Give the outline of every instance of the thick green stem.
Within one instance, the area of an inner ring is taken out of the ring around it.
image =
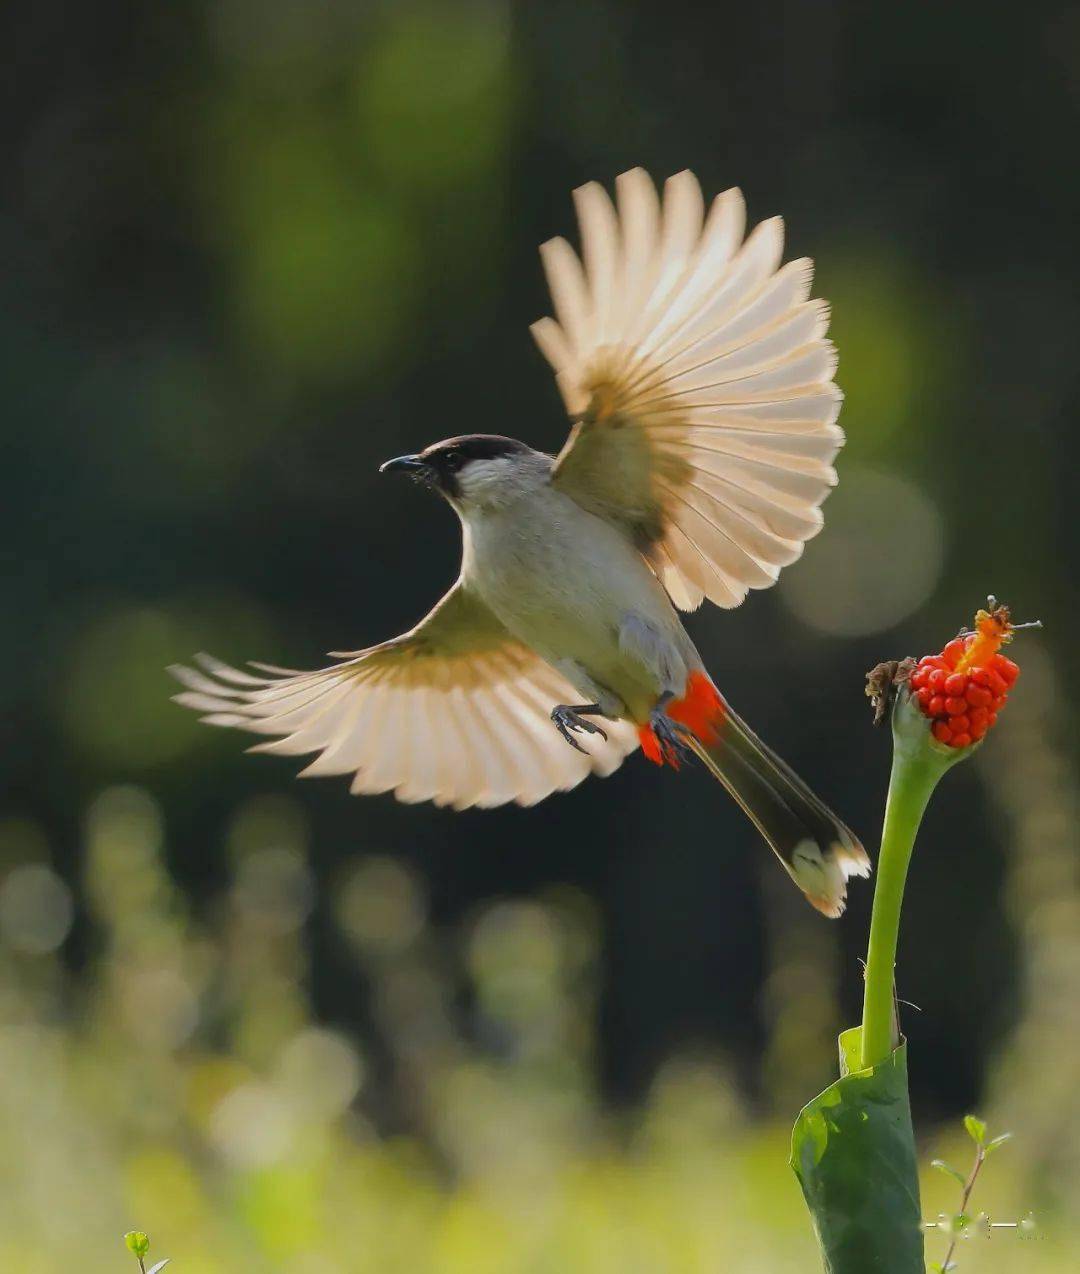
[[[895,1035],[894,982],[899,925],[905,884],[913,846],[927,803],[939,779],[967,750],[948,750],[930,742],[925,720],[917,719],[917,711],[902,693],[893,713],[894,755],[877,868],[866,968],[861,1043],[861,1067],[870,1068],[885,1061],[899,1042]]]

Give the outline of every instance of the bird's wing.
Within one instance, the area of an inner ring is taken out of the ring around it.
[[[609,774],[637,744],[636,731],[626,722],[605,723],[608,741],[589,735],[587,756],[567,745],[548,717],[554,704],[572,702],[576,693],[560,674],[511,637],[490,611],[458,582],[416,627],[399,637],[361,652],[333,652],[344,661],[309,673],[256,666],[268,676],[255,676],[201,655],[201,670],[179,667],[171,670],[187,688],[176,701],[205,714],[204,722],[279,737],[252,750],[286,755],[321,754],[302,772],[304,776],[354,773],[353,793],[393,792],[404,802],[432,801],[457,808],[535,803],[554,791],[572,788],[591,772]]]
[[[820,505],[837,478],[831,463],[844,438],[836,422],[842,395],[832,380],[837,360],[825,335],[829,317],[826,303],[809,299],[813,262],[801,258],[782,267],[783,225],[779,217],[763,222],[743,241],[745,208],[738,189],[717,196],[707,216],[698,180],[687,171],[668,179],[661,202],[647,173],[637,168],[616,179],[616,204],[596,182],[575,190],[583,259],[560,237],[541,246],[556,318],[543,318],[530,329],[553,369],[575,427],[557,460],[554,481],[578,503],[633,535],[678,606],[692,610],[706,597],[722,607],[734,607],[750,588],[768,587],[822,525]]]

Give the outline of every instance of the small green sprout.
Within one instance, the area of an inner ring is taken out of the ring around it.
[[[145,1260],[148,1254],[150,1246],[150,1239],[144,1232],[132,1231],[124,1235],[125,1244],[130,1252],[135,1255],[139,1265],[140,1274],[159,1274],[169,1263],[169,1258],[162,1259],[149,1268],[145,1265]]]
[[[984,1145],[987,1128],[986,1123],[975,1116],[970,1114],[964,1117],[964,1125],[966,1130],[973,1141],[979,1146]]]
[[[946,1274],[959,1268],[953,1258],[957,1243],[976,1234],[989,1235],[989,1219],[983,1213],[973,1218],[967,1210],[973,1188],[984,1163],[993,1152],[1012,1137],[1009,1133],[1001,1134],[988,1141],[986,1122],[969,1113],[964,1120],[964,1126],[975,1147],[975,1158],[971,1169],[967,1175],[943,1160],[933,1159],[931,1166],[955,1180],[961,1187],[960,1207],[954,1214],[942,1216],[933,1228],[949,1239],[949,1246],[943,1261],[929,1263],[930,1274]]]
[[[144,1232],[133,1231],[125,1234],[124,1238],[127,1248],[142,1262],[149,1250],[149,1238]]]

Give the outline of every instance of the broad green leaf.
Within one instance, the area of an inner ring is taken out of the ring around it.
[[[985,1122],[972,1115],[967,1115],[964,1119],[964,1125],[969,1135],[976,1144],[981,1146],[984,1143],[987,1130],[987,1126]]]
[[[841,1077],[803,1109],[793,1130],[791,1164],[801,1183],[822,1253],[826,1274],[925,1274],[916,1156],[908,1098],[905,1045],[901,1045],[886,1061],[871,1069],[859,1070],[861,1028],[853,1028],[840,1035]]]
[[[950,1176],[954,1179],[963,1187],[966,1183],[966,1179],[963,1173],[943,1160],[937,1159],[931,1161],[931,1166],[936,1169]]]
[[[992,1139],[984,1148],[984,1155],[988,1156],[1003,1144],[1012,1139],[1013,1134],[1009,1133],[1004,1133]]]

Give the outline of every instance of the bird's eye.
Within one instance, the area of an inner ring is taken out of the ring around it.
[[[454,449],[450,449],[444,453],[444,461],[447,467],[451,469],[455,469],[459,468],[462,462],[462,456],[460,452]]]

